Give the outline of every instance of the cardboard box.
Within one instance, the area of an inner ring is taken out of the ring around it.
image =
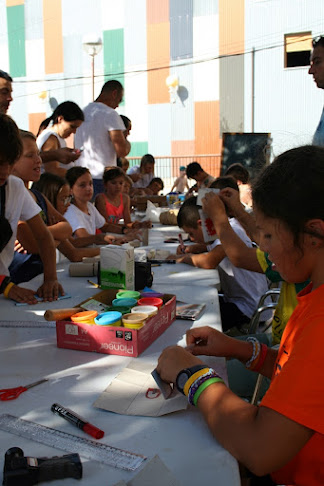
[[[115,289],[121,289],[134,290],[134,247],[128,244],[124,244],[120,246],[111,244],[100,248],[100,284],[101,288],[106,289],[112,288]]]
[[[157,314],[148,319],[143,327],[138,330],[128,329],[124,327],[101,326],[75,323],[69,320],[56,322],[57,347],[107,354],[137,357],[167,329],[175,319],[176,311],[176,296],[169,294],[164,294],[163,305],[159,310]],[[117,291],[111,289],[100,292],[91,298],[109,306],[116,295]],[[88,299],[80,305],[86,307],[90,299]]]
[[[140,211],[145,211],[147,207],[147,202],[148,200],[159,207],[167,207],[168,205],[166,196],[136,196],[136,199],[134,199],[136,208]]]

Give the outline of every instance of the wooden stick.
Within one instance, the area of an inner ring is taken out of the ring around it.
[[[84,309],[80,307],[76,307],[74,308],[69,308],[59,309],[47,310],[44,314],[44,316],[45,320],[50,321],[54,321],[63,320],[70,317],[75,313],[83,311]]]

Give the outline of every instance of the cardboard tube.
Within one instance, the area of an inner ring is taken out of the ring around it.
[[[55,309],[51,310],[47,310],[44,314],[44,319],[47,321],[55,321],[62,320],[66,319],[70,317],[74,314],[83,311],[84,309],[80,307],[74,307],[76,308]]]
[[[91,277],[92,276],[96,276],[98,272],[98,262],[95,262],[91,263],[71,263],[69,266],[69,273],[70,277],[78,277],[87,276]]]

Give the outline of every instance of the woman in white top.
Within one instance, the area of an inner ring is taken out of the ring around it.
[[[40,151],[44,152],[66,147],[65,139],[69,137],[73,133],[75,134],[77,128],[81,125],[84,120],[84,114],[80,107],[75,102],[67,101],[58,105],[50,117],[46,118],[40,125],[37,137],[37,145]],[[45,163],[45,171],[48,172],[54,173],[64,178],[67,169],[73,166],[73,162],[67,165],[63,165],[58,161],[53,161]],[[51,121],[52,123],[48,129],[49,125]]]

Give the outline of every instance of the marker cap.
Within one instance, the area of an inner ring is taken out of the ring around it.
[[[89,435],[96,439],[101,439],[104,435],[104,431],[101,430],[94,426],[89,423],[86,423],[83,428],[83,431],[87,433]]]

